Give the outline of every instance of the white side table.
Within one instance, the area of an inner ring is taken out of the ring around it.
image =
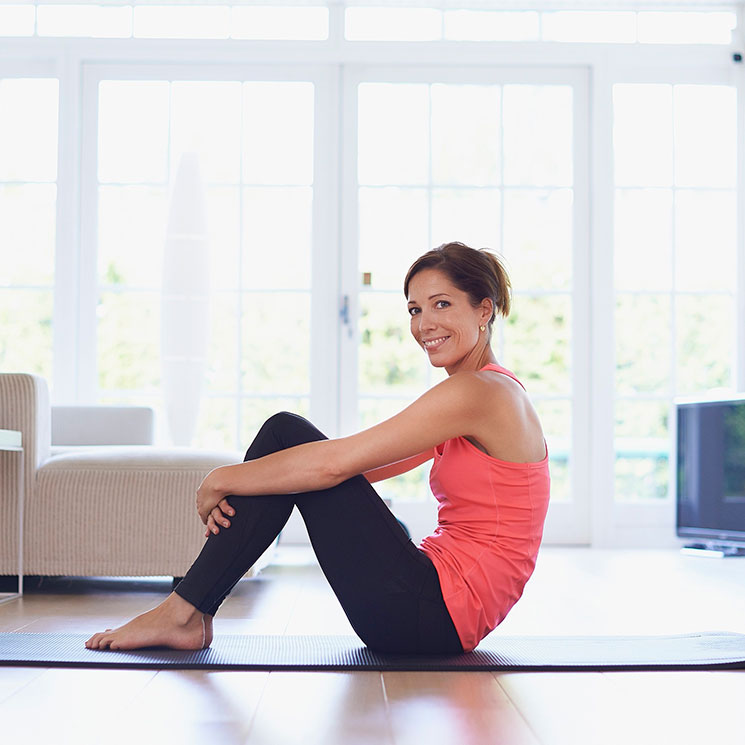
[[[0,451],[9,451],[17,454],[17,472],[18,476],[17,483],[18,545],[18,561],[17,565],[18,575],[18,588],[16,593],[0,593],[0,604],[19,598],[23,595],[23,532],[24,484],[24,453],[22,443],[22,433],[17,431],[0,429]]]

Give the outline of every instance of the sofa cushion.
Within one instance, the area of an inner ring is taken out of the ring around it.
[[[102,406],[51,406],[51,439],[52,447],[56,446],[127,445],[152,445],[154,441],[154,410],[149,407],[125,406]]]
[[[26,566],[29,574],[65,574],[77,576],[131,576],[161,574],[182,576],[204,545],[204,528],[195,509],[195,493],[204,477],[212,468],[241,460],[240,453],[204,451],[188,448],[162,448],[135,446],[101,446],[52,457],[38,469],[34,491],[26,506]]]
[[[243,461],[243,453],[228,451],[210,451],[187,448],[161,448],[146,446],[85,446],[68,450],[49,459],[38,470],[38,477],[49,476],[52,472],[64,470],[79,470],[136,471],[147,470],[164,471],[185,469],[194,470],[203,470],[205,474],[217,466]]]

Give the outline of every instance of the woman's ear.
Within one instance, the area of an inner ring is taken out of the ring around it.
[[[489,298],[484,298],[481,303],[480,307],[481,311],[480,319],[482,324],[485,325],[489,323],[494,313],[494,306],[493,301]]]

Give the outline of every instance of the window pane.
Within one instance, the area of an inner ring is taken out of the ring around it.
[[[2,288],[0,292],[0,371],[5,372],[18,372],[39,374],[48,380],[52,380],[52,317],[53,291],[21,290]]]
[[[203,396],[201,401],[198,421],[193,446],[199,448],[223,450],[236,449],[238,409],[234,398],[215,398]],[[246,440],[246,447],[250,441]]]
[[[427,368],[429,364],[425,354],[411,336],[409,318],[405,299],[402,294],[362,292],[360,296],[361,315],[360,324],[359,368],[360,372],[359,387],[361,395],[389,396],[393,393],[414,398],[422,393],[427,385]]]
[[[114,390],[148,392],[160,386],[160,297],[157,293],[134,292],[122,293],[102,292],[99,301],[97,320],[98,375],[100,388],[105,392]]]
[[[171,173],[175,173],[182,155],[186,152],[198,153],[202,177],[205,182],[236,183],[240,180],[240,159],[241,86],[239,82],[196,81],[176,81],[171,85],[171,106],[170,157]]]
[[[462,10],[446,11],[444,13],[444,37],[449,40],[478,41],[537,41],[539,37],[539,14],[535,12],[481,11]]]
[[[651,500],[665,500],[669,495],[669,461],[667,440],[656,442],[650,442],[633,439],[616,441],[615,486],[616,500],[622,502],[643,502]],[[647,455],[651,451],[655,451],[654,456]]]
[[[140,183],[165,183],[168,179],[169,93],[169,83],[156,81],[102,81],[99,86],[99,137],[98,164],[99,182]]]
[[[308,185],[313,184],[314,85],[310,83],[297,82],[247,82],[243,87],[243,178],[246,184],[287,184]]]
[[[691,191],[677,191],[675,208],[676,226],[676,287],[680,290],[734,290],[736,285],[736,270],[737,260],[736,251],[737,209],[735,192],[709,191]]]
[[[134,9],[134,17],[135,37],[148,38],[216,38],[228,38],[230,25],[230,7],[226,5],[214,7],[204,6],[158,6],[136,5]]]
[[[312,220],[312,190],[308,188],[245,188],[243,192],[243,283],[245,288],[310,288]]]
[[[366,398],[363,396],[360,401],[360,429],[365,429],[373,426],[395,415],[400,412],[416,398],[415,396],[403,398]],[[380,485],[385,482],[379,482]]]
[[[499,251],[500,244],[500,205],[501,197],[499,189],[432,189],[432,219],[431,242],[434,246],[453,241],[459,241],[474,247],[488,247]]]
[[[58,81],[49,79],[19,79],[0,79],[0,180],[11,181],[55,181],[57,177],[58,98]]]
[[[570,470],[572,421],[570,400],[554,400],[538,399],[533,401],[541,422],[549,453],[551,484],[551,500],[555,502],[569,502],[571,498],[571,474]]]
[[[378,482],[374,485],[377,492],[384,498],[395,501],[414,502],[431,502],[433,498],[428,484],[432,461],[399,476]],[[411,401],[398,399],[364,399],[360,400],[360,429],[365,429],[381,422],[400,412]]]
[[[698,295],[676,297],[677,363],[678,393],[685,395],[699,394],[717,389],[732,389],[732,367],[734,339],[735,301],[730,297]]]
[[[630,400],[616,400],[615,411],[615,444],[617,456],[615,465],[616,499],[623,501],[641,501],[666,497],[668,493],[668,473],[669,425],[670,405],[668,401]]]
[[[145,288],[161,288],[163,256],[168,210],[168,194],[165,188],[130,186],[100,186],[99,191],[99,256],[98,260],[99,282],[104,285],[127,285]]]
[[[370,274],[371,288],[397,290],[403,303],[403,282],[408,268],[415,259],[430,248],[428,225],[429,206],[427,192],[423,189],[377,188],[361,188],[359,192],[359,272]]]
[[[628,439],[639,438],[662,440],[666,441],[668,434],[670,407],[668,400],[655,400],[617,399],[615,407],[615,437]]]
[[[513,286],[521,291],[536,289],[570,289],[572,280],[573,212],[573,194],[571,190],[507,190],[504,195],[504,252]]]
[[[618,84],[613,86],[614,125],[613,132],[615,182],[617,186],[671,186],[673,177],[672,100],[672,89],[671,85],[645,84]]]
[[[573,178],[573,141],[572,137],[573,119],[573,93],[571,87],[558,85],[505,85],[503,93],[504,160],[504,183],[511,185],[550,186],[571,186]]]
[[[248,448],[264,422],[275,413],[286,411],[307,417],[309,413],[309,397],[269,396],[260,398],[249,398],[244,400],[241,405],[240,448]]]
[[[214,186],[206,188],[206,217],[209,236],[210,270],[210,277],[212,288],[217,290],[238,289],[241,275],[239,270],[240,238],[240,190],[232,187],[219,187]]]
[[[670,332],[671,324],[670,297],[666,295],[649,295],[617,294],[615,331],[616,339],[616,386],[619,393],[650,392],[661,394],[672,394],[670,381],[671,367],[671,347]]]
[[[33,36],[35,27],[35,7],[27,5],[4,5],[0,7],[0,35],[8,37],[13,36]]]
[[[542,39],[548,41],[605,43],[609,42],[626,43],[632,43],[636,41],[636,14],[632,12],[590,11],[561,11],[559,12],[543,12],[542,17]]]
[[[40,3],[37,7],[37,35],[42,36],[67,36],[111,38],[116,37],[130,37],[132,33],[132,8],[127,6],[119,7],[108,7],[101,5],[53,5]]]
[[[429,86],[417,84],[404,84],[366,83],[359,86],[358,176],[360,184],[428,184],[429,178]]]
[[[685,43],[730,44],[732,39],[732,32],[737,26],[737,17],[735,12],[666,12],[638,12],[638,41],[644,43]]]
[[[614,224],[615,234],[615,288],[622,290],[671,290],[673,275],[672,263],[673,257],[672,232],[673,221],[672,212],[672,191],[645,189],[616,189]]]
[[[237,394],[239,390],[239,351],[242,341],[239,333],[240,325],[239,321],[240,317],[239,297],[238,293],[212,293],[210,300],[210,330],[206,377],[206,394]],[[234,408],[236,402],[232,401]],[[235,435],[235,427],[232,434]]]
[[[454,85],[432,85],[432,179],[435,184],[485,186],[498,184],[500,179],[500,89],[496,86]]]
[[[320,7],[260,7],[233,6],[232,13],[231,38],[239,39],[280,39],[291,40],[296,39],[319,40],[328,39],[328,9]]]
[[[735,187],[737,178],[736,131],[737,122],[736,88],[727,86],[679,85],[675,87],[675,181],[677,186],[696,186]]]
[[[307,395],[310,377],[310,294],[304,293],[242,293],[241,304],[242,331],[241,335],[242,355],[241,359],[243,391],[251,393],[272,394],[280,396]]]
[[[395,504],[400,501],[426,503],[433,500],[429,485],[429,475],[431,468],[431,463],[427,463],[402,475],[376,483],[376,490],[382,498],[392,500],[395,513]]]
[[[512,311],[504,327],[506,365],[514,371],[532,395],[551,393],[567,394],[571,391],[570,369],[571,359],[570,339],[571,329],[571,298],[567,295],[527,296],[520,295],[514,298]]]
[[[56,213],[56,185],[51,184],[0,185],[0,244],[2,248],[0,264],[0,285],[51,285],[54,280]]]
[[[442,34],[442,13],[438,10],[427,8],[388,8],[363,7],[359,8],[347,8],[345,12],[345,39],[357,41],[376,40],[407,41],[423,41],[440,39]]]

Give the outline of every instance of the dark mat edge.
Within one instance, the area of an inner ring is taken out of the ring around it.
[[[341,645],[331,653],[351,654],[362,653],[366,659],[355,661],[336,661],[299,663],[283,661],[232,662],[226,661],[164,659],[148,660],[139,657],[140,651],[114,653],[125,657],[112,660],[105,660],[106,652],[101,652],[102,659],[46,659],[42,656],[31,659],[16,659],[0,656],[0,667],[90,668],[111,669],[250,671],[399,671],[494,672],[611,671],[745,670],[745,651],[716,658],[702,657],[698,660],[640,661],[602,663],[583,660],[576,663],[563,661],[559,663],[486,659],[482,657],[498,653],[499,641],[526,641],[531,639],[574,640],[588,638],[583,636],[495,636],[472,653],[464,655],[438,657],[434,656],[386,655],[365,648],[356,637],[335,635],[326,638]],[[731,632],[714,631],[671,635],[621,636],[595,636],[594,640],[610,640],[655,639],[666,640],[708,637],[738,637],[745,641],[745,635]],[[83,641],[87,635],[61,632],[0,632],[0,640],[6,636],[43,637],[58,636]],[[302,639],[303,635],[287,636],[288,641]],[[282,635],[257,635],[275,640]],[[224,635],[223,639],[239,638],[243,635]],[[480,659],[467,659],[473,654]],[[220,649],[218,645],[215,650],[219,655]],[[195,654],[190,651],[183,656]]]
[[[218,664],[188,663],[103,662],[23,660],[0,660],[0,667],[27,667],[93,669],[182,670],[203,670],[219,672],[241,671],[270,672],[360,672],[364,671],[395,672],[579,672],[702,671],[745,670],[745,660],[732,662],[651,663],[616,665],[589,665],[582,663],[574,665],[479,664],[473,665],[369,663],[363,664],[314,664],[222,663]]]

